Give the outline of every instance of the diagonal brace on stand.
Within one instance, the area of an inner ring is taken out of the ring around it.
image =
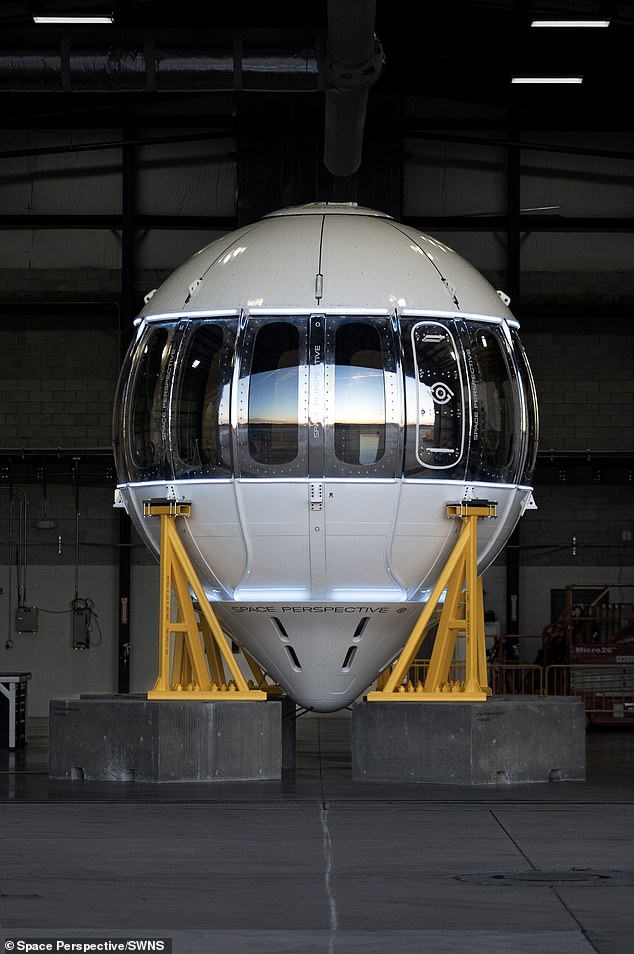
[[[367,694],[367,701],[484,701],[491,693],[487,675],[482,580],[477,575],[478,550],[477,545],[477,522],[481,517],[496,517],[496,503],[487,501],[472,501],[446,505],[448,518],[461,518],[462,525],[459,537],[417,622],[382,689]],[[418,688],[404,684],[405,678],[429,629],[429,625],[445,591],[445,598],[440,617],[435,641],[424,686]],[[452,682],[448,679],[459,631],[466,635],[465,680]]]
[[[154,689],[146,694],[149,699],[236,700],[267,700],[267,693],[249,686],[232,653],[225,635],[209,602],[191,561],[176,530],[175,518],[188,516],[191,511],[191,503],[160,499],[144,501],[144,517],[158,516],[160,520],[160,595],[159,622],[159,673]],[[176,620],[172,619],[172,602],[176,603]],[[229,682],[225,682],[225,665],[230,674]],[[198,610],[201,619],[195,618]]]

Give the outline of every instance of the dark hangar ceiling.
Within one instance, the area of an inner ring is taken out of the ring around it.
[[[57,49],[109,52],[111,82],[96,90],[94,70],[87,64],[83,78],[75,73],[71,93],[81,92],[87,106],[89,97],[102,101],[108,92],[111,103],[137,104],[152,95],[167,100],[175,95],[230,91],[320,94],[325,80],[318,76],[328,36],[328,3],[247,3],[234,4],[124,0],[102,3],[95,0],[9,0],[0,4],[0,114],[3,121],[27,118],[37,125],[51,90],[69,88],[69,77],[57,79],[42,63]],[[371,87],[368,120],[372,123],[375,102],[410,96],[464,105],[463,115],[476,123],[479,111],[487,120],[496,114],[512,125],[545,128],[631,128],[630,108],[626,105],[632,85],[633,4],[577,2],[542,3],[477,0],[419,5],[407,0],[378,0],[372,4],[375,32],[385,58],[384,69]],[[236,48],[245,56],[255,52],[269,56],[268,74],[257,78],[262,87],[250,89],[235,69],[225,64],[219,75],[209,75],[202,58],[206,52],[235,60]],[[141,59],[149,50],[159,54],[164,48],[180,55],[183,69],[179,89],[157,86],[156,76],[141,77]],[[93,13],[111,9],[115,18],[114,26],[61,28],[33,24],[33,13]],[[532,18],[573,18],[608,17],[611,21],[608,29],[547,30],[530,28]],[[513,74],[540,72],[557,75],[583,74],[582,86],[516,87],[510,81]],[[117,83],[122,60],[136,58],[138,74],[135,88],[122,90]],[[378,122],[399,125],[403,115],[392,108],[378,111]],[[301,77],[289,64],[304,71]]]

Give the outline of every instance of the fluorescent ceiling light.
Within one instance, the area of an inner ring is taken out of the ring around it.
[[[34,15],[33,18],[34,23],[41,24],[113,24],[114,18],[112,15],[76,16],[48,15],[44,16]]]
[[[544,77],[537,76],[533,77],[511,77],[511,84],[581,84],[583,81],[583,77],[579,76],[551,77]]]
[[[535,20],[531,22],[531,27],[544,28],[606,28],[610,25],[610,20]]]

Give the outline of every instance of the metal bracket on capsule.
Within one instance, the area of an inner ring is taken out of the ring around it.
[[[471,499],[462,501],[455,503],[450,503],[446,505],[446,513],[449,518],[457,517],[464,518],[470,516],[493,518],[497,516],[497,501],[490,501],[482,499]]]
[[[143,516],[146,517],[167,515],[171,517],[182,516],[189,516],[191,512],[191,502],[187,501],[179,501],[169,498],[152,498],[143,501]]]

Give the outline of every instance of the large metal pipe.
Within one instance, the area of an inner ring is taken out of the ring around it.
[[[278,49],[273,40],[281,40],[280,34],[271,37],[271,49],[250,49],[239,30],[227,37],[227,46],[214,48],[212,41],[219,42],[215,33],[207,46],[203,33],[197,35],[196,46],[178,45],[171,37],[148,31],[143,34],[122,30],[101,42],[62,33],[47,36],[43,45],[34,50],[31,32],[20,44],[20,37],[7,32],[0,53],[0,91],[132,92],[141,90],[176,91],[216,91],[229,90],[264,91],[316,91],[324,88],[319,53],[319,37],[313,37],[313,46],[307,46],[298,34],[296,48],[289,48],[287,38]]]
[[[324,125],[324,164],[331,174],[338,177],[350,176],[357,171],[361,163],[368,94],[368,89],[353,92],[343,92],[336,90],[327,92]]]
[[[380,76],[384,63],[383,52],[374,33],[375,19],[375,0],[350,0],[344,4],[339,0],[328,0],[328,29],[326,47],[326,82],[327,86],[324,133],[324,164],[333,175],[341,177],[352,175],[361,165],[363,140],[369,89]]]

